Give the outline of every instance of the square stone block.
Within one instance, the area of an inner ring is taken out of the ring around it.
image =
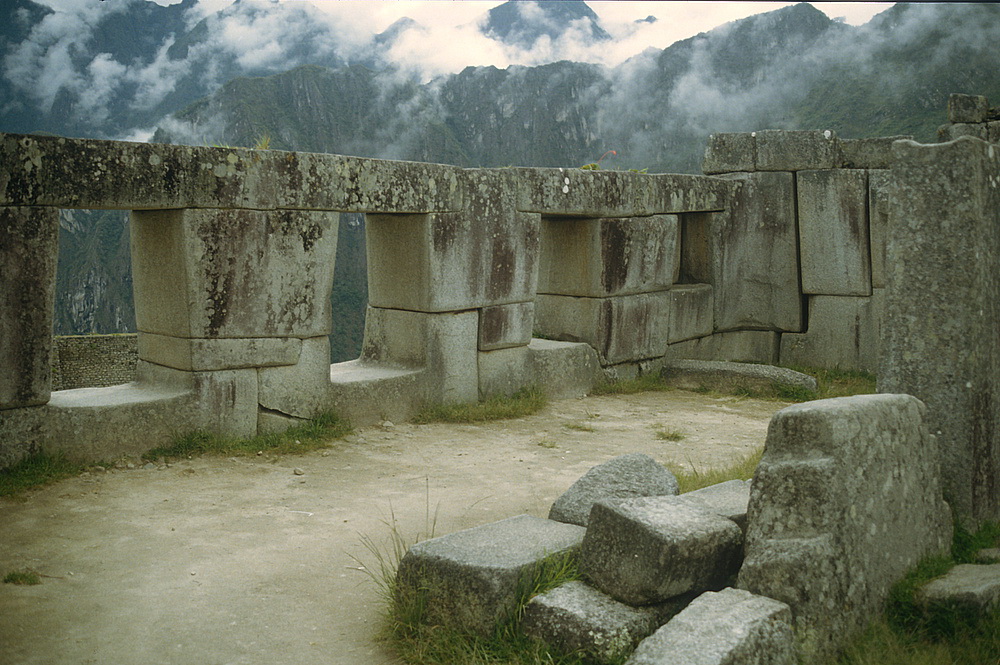
[[[777,364],[780,335],[776,332],[764,331],[733,331],[714,334],[706,337],[670,344],[667,348],[665,359],[717,360],[739,362],[754,362],[770,364]]]
[[[237,209],[225,210],[189,209],[182,210],[134,211],[132,217],[132,261],[138,331],[174,337],[211,338],[311,337],[328,334],[331,329],[330,293],[332,288],[339,220],[338,213],[283,210],[268,211]]]
[[[953,94],[948,97],[948,120],[952,123],[981,123],[987,120],[990,108],[987,97],[979,95]]]
[[[870,170],[868,179],[869,187],[869,228],[871,260],[871,277],[873,289],[881,289],[886,287],[886,251],[888,239],[891,175],[890,170]]]
[[[873,372],[877,371],[883,302],[882,289],[874,289],[872,297],[822,296],[809,296],[809,326],[806,332],[797,334],[787,333],[782,335],[780,343],[780,362],[785,365],[862,370]]]
[[[654,604],[682,594],[721,588],[738,569],[742,556],[743,533],[734,522],[707,510],[678,503],[673,496],[601,500],[594,504],[580,553],[580,570],[591,584],[619,601],[632,605]]]
[[[187,371],[197,371],[293,365],[298,362],[303,340],[296,338],[213,339],[182,338],[145,333],[138,333],[138,359]]]
[[[301,351],[295,365],[274,367],[263,367],[258,370],[259,386],[259,403],[261,407],[287,415],[299,418],[313,418],[330,409],[330,349],[329,338],[325,336],[301,341]]]
[[[713,287],[709,284],[677,284],[670,291],[670,330],[667,342],[672,343],[705,336],[712,334],[714,321],[714,306]]]
[[[899,135],[895,136],[858,139],[840,139],[841,157],[840,167],[850,169],[891,169],[892,155],[891,144],[897,140],[912,140],[913,135]]]
[[[532,335],[534,322],[534,302],[525,302],[506,305],[501,305],[486,307],[479,310],[479,351],[486,351],[527,345],[530,341]]]
[[[442,625],[487,636],[491,634],[498,621],[515,609],[520,589],[545,560],[555,556],[572,554],[578,549],[585,531],[582,527],[523,515],[420,542],[412,546],[400,562],[397,578],[397,592],[404,600],[425,601],[424,622],[434,625]]]
[[[522,389],[531,386],[534,378],[532,373],[531,358],[528,345],[487,351],[479,351],[478,356],[479,399],[485,399],[492,396],[509,396]]]
[[[836,168],[840,162],[840,146],[835,132],[828,130],[821,131],[807,130],[800,131],[778,130],[765,130],[755,132],[756,144],[756,170],[761,171],[794,171]]]
[[[536,338],[532,340],[528,347],[530,355],[533,383],[541,388],[551,399],[559,399],[585,396],[590,392],[598,379],[600,371],[599,359],[595,350],[588,344],[556,341]]]
[[[845,295],[866,296],[871,294],[871,253],[869,243],[867,172],[863,170],[843,170],[804,171],[797,174],[800,248],[803,293],[829,295]]]
[[[751,172],[756,170],[756,142],[755,133],[743,132],[745,133],[716,133],[709,136],[702,166],[703,173],[714,174],[734,172]]]
[[[708,510],[733,521],[745,532],[747,525],[747,513],[751,488],[751,481],[737,479],[720,483],[676,496],[679,501]]]
[[[677,215],[659,215],[648,217],[587,219],[575,218],[542,218],[541,257],[538,293],[597,297],[632,294],[666,289],[676,281],[679,268],[679,231]]]

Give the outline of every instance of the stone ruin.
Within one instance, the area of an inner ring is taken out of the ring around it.
[[[845,140],[828,131],[765,131],[710,136],[702,175],[646,174],[547,168],[474,169],[316,154],[132,143],[0,134],[0,392],[0,469],[40,451],[88,461],[142,452],[195,429],[241,437],[281,429],[331,409],[359,424],[407,419],[426,405],[470,401],[535,385],[557,397],[585,394],[598,379],[654,372],[679,360],[743,361],[877,370],[881,396],[801,405],[776,416],[750,498],[736,591],[720,591],[688,606],[660,642],[684,645],[691,617],[717,617],[721,627],[747,614],[767,645],[793,629],[796,653],[808,659],[831,651],[880,601],[888,584],[924,553],[940,550],[949,530],[937,486],[957,516],[971,524],[1000,518],[1000,472],[997,297],[1000,290],[1000,120],[985,98],[953,94],[939,144],[921,145],[905,137]],[[135,381],[117,386],[52,391],[50,370],[59,209],[129,209],[139,359]],[[361,357],[351,362],[329,364],[330,303],[339,212],[366,213],[370,298]],[[630,524],[670,513],[686,525],[704,508],[610,503],[600,519]],[[567,547],[583,546],[593,523],[572,528]]]

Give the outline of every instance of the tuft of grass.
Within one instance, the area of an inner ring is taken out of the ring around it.
[[[686,434],[680,430],[672,429],[668,429],[661,425],[654,426],[655,435],[658,440],[676,442],[678,442],[686,438]]]
[[[522,417],[536,413],[546,405],[547,399],[543,391],[533,387],[520,390],[510,396],[495,396],[477,403],[439,405],[428,408],[418,413],[413,422],[423,424],[436,422],[455,423],[473,423]]]
[[[37,572],[28,569],[21,571],[11,571],[3,579],[4,584],[25,585],[36,585],[41,584],[41,577]]]
[[[27,489],[43,486],[81,473],[86,467],[82,464],[71,461],[60,455],[52,455],[41,453],[29,457],[8,468],[0,470],[0,496],[11,496]]]
[[[680,494],[734,479],[747,480],[752,478],[763,454],[763,447],[725,467],[700,471],[696,467],[689,471],[678,465],[667,465],[668,469],[674,474],[678,482]]]
[[[817,395],[811,399],[822,399],[863,394],[873,394],[877,392],[877,380],[874,374],[866,371],[793,366],[789,368],[812,376],[817,379],[818,386]]]
[[[594,427],[590,425],[582,423],[565,423],[564,427],[571,430],[583,432],[592,433],[596,431]]]
[[[623,395],[654,391],[668,391],[673,389],[664,382],[658,371],[641,375],[633,379],[599,382],[591,391],[590,395]]]

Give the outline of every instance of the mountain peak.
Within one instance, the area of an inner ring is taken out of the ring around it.
[[[483,28],[483,33],[493,39],[529,50],[543,35],[555,40],[572,29],[582,27],[586,38],[592,41],[601,41],[610,40],[611,36],[599,25],[600,20],[596,13],[582,0],[539,1],[533,0],[511,0],[490,10]]]

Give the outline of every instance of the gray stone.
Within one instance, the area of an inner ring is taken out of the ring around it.
[[[330,344],[327,336],[301,340],[301,352],[295,365],[272,367],[261,367],[258,371],[259,390],[258,399],[260,407],[282,413],[289,416],[306,419],[316,417],[329,409],[330,373]]]
[[[478,347],[480,351],[489,351],[506,348],[524,346],[529,343],[532,336],[534,320],[534,302],[529,302],[485,307],[479,310],[479,338]]]
[[[786,604],[738,589],[727,588],[717,592],[706,592],[650,637],[643,641],[625,665],[792,665],[796,663],[790,609]]]
[[[542,223],[541,252],[538,293],[595,297],[626,295],[668,289],[676,280],[679,263],[679,234],[678,221],[676,215],[658,215],[645,217],[582,219],[545,218]]]
[[[710,360],[774,364],[778,362],[779,333],[767,331],[732,331],[730,332],[716,333],[706,337],[670,344],[667,348],[664,361],[681,359]]]
[[[992,143],[996,144],[1000,144],[1000,120],[995,120],[987,123],[987,140]]]
[[[881,338],[881,323],[884,300],[883,289],[873,289],[871,297],[823,296],[808,296],[809,326],[805,332],[798,334],[788,333],[781,335],[780,362],[786,365],[860,370],[875,372],[878,367],[878,345]]]
[[[949,508],[941,499],[935,442],[923,421],[925,407],[909,395],[866,395],[802,403],[777,412],[770,424],[763,458],[755,473],[750,498],[744,562],[739,575],[739,587],[785,602],[792,608],[800,657],[805,663],[824,662],[880,613],[892,585],[923,557],[948,551],[952,529]]]
[[[509,396],[533,384],[531,353],[526,345],[490,351],[479,351],[478,356],[479,399],[483,400],[493,396]]]
[[[603,298],[592,298],[539,294],[536,299],[536,328],[539,333],[552,338],[590,344],[597,352],[602,365],[655,358],[663,355],[669,329],[670,291]]]
[[[705,336],[712,334],[714,323],[714,306],[713,287],[709,284],[677,284],[669,291],[670,297],[670,311],[669,315],[670,329],[668,337],[668,343],[672,343]]]
[[[321,212],[238,210],[193,210],[135,211],[132,216],[132,265],[136,303],[136,323],[138,331],[182,338],[312,337],[329,334],[331,327],[329,298],[332,287],[338,224],[337,214]]]
[[[816,392],[818,383],[814,377],[789,369],[767,365],[718,361],[688,360],[665,360],[660,371],[661,376],[668,385],[687,390],[712,389],[730,391],[740,388],[768,391],[778,386],[788,386]]]
[[[672,601],[662,605],[637,608],[623,604],[582,582],[572,581],[535,597],[526,605],[521,626],[526,635],[543,642],[551,649],[563,654],[584,654],[590,660],[600,663],[618,662],[632,652],[636,645],[684,607],[686,601]]]
[[[967,136],[987,140],[989,136],[989,129],[985,124],[979,123],[972,124],[968,123],[957,123],[953,124],[947,124],[938,128],[937,133],[938,142],[949,142]]]
[[[890,211],[892,231],[887,250],[887,278],[879,391],[913,394],[928,406],[927,426],[939,437],[945,496],[958,516],[973,520],[1000,520],[1000,439],[997,435],[994,415],[1000,411],[1000,328],[993,323],[1000,318],[1000,263],[995,252],[983,250],[1000,244],[1000,148],[973,138],[962,138],[948,144],[924,145],[903,141],[895,143],[893,175],[895,190]]]
[[[931,611],[936,608],[956,608],[970,611],[982,617],[1000,605],[1000,562],[991,564],[962,564],[954,566],[948,573],[927,583],[915,592],[915,602]]]
[[[797,187],[802,292],[811,294],[867,296],[871,294],[871,266],[867,210],[868,206],[867,173],[863,170],[802,171],[796,175]]]
[[[799,131],[777,130],[765,130],[755,132],[756,142],[756,171],[794,171],[836,168],[841,162],[839,142],[835,133],[829,130],[805,130]]]
[[[591,584],[619,601],[632,605],[654,604],[682,594],[722,588],[739,567],[742,554],[742,532],[734,522],[709,511],[678,503],[673,496],[606,499],[594,504],[580,553],[580,571]]]
[[[682,494],[677,496],[676,500],[710,511],[735,522],[745,534],[747,526],[747,515],[751,486],[751,481],[736,479],[720,483]]]
[[[397,593],[409,599],[423,598],[426,604],[423,619],[426,623],[471,631],[484,636],[490,635],[498,621],[515,609],[523,586],[545,560],[554,556],[572,554],[579,546],[585,530],[581,527],[523,515],[417,543],[411,547],[400,562],[397,578]]]
[[[462,209],[462,195],[459,179],[462,170],[456,167],[412,162],[390,161],[326,154],[191,146],[0,134],[0,205],[41,205],[80,209],[159,210],[189,208],[225,208],[311,210],[355,212],[420,213]]]
[[[58,246],[58,210],[53,208],[20,208],[0,207],[0,365],[4,378],[0,383],[0,410],[44,404],[48,401],[51,390],[52,331]]]
[[[720,331],[753,329],[760,330],[800,331],[802,326],[801,300],[793,175],[785,173],[755,173],[724,176],[738,186],[726,211],[710,215],[686,215],[682,217],[682,281],[713,284],[714,289],[715,329]]]
[[[673,474],[650,456],[640,453],[628,453],[614,458],[592,468],[554,502],[548,515],[549,519],[587,527],[592,505],[601,499],[670,495],[678,494],[678,483]]]
[[[891,172],[887,170],[870,170],[868,179],[869,185],[869,236],[871,252],[871,276],[873,289],[881,289],[885,287],[886,279],[886,251],[889,229],[889,214],[891,190]]]
[[[426,388],[431,373],[429,369],[393,366],[361,359],[334,364],[329,367],[329,410],[348,420],[356,427],[380,423],[388,419],[397,422],[409,420],[426,407]]]
[[[141,360],[188,371],[197,371],[290,365],[297,364],[302,348],[302,340],[297,338],[269,338],[197,339],[159,335],[151,333],[138,333],[138,355]]]
[[[533,339],[528,347],[530,355],[532,376],[534,384],[540,387],[550,398],[557,399],[584,396],[590,392],[597,380],[600,370],[600,363],[596,352],[589,344],[564,342],[540,339]]]
[[[949,123],[981,123],[987,121],[990,109],[988,100],[985,96],[961,94],[949,94],[947,111]]]
[[[900,135],[896,136],[858,139],[840,139],[841,161],[839,167],[851,169],[890,169],[892,159],[891,144],[897,140],[913,140],[913,135]]]
[[[996,547],[992,548],[985,548],[978,551],[976,555],[976,559],[978,563],[992,564],[993,563],[1000,563],[1000,547]]]
[[[756,168],[756,145],[755,134],[748,133],[716,133],[709,136],[702,166],[702,171],[706,174],[714,174],[734,172],[753,172]]]

